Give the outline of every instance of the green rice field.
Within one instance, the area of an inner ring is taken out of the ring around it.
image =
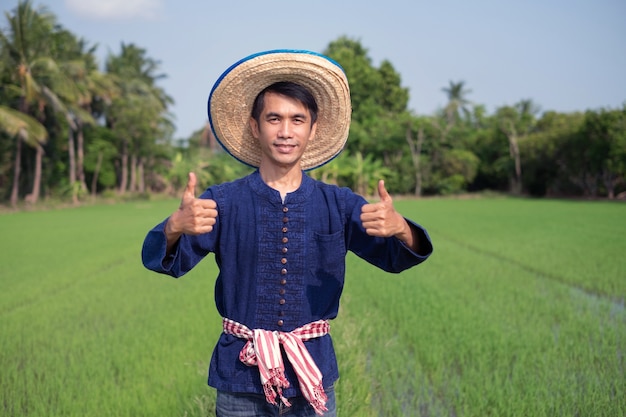
[[[496,197],[456,199],[396,200],[396,209],[428,228],[436,250],[428,262],[398,275],[383,273],[350,254],[340,316],[330,324],[342,376],[337,385],[338,412],[341,417],[382,416],[546,416],[615,417],[626,416],[626,206],[623,202],[535,200]],[[216,268],[211,257],[179,280],[145,270],[140,261],[141,244],[147,231],[176,208],[180,202],[168,200],[0,214],[0,416],[103,416],[213,416],[215,392],[206,385],[208,363],[222,324],[213,304],[213,287]]]

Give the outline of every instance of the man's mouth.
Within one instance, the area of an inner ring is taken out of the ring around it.
[[[274,144],[275,148],[279,150],[281,152],[286,153],[290,152],[296,148],[296,145],[286,144]]]

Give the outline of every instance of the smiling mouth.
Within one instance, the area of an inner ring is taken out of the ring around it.
[[[280,151],[287,152],[289,152],[295,149],[296,147],[296,145],[286,144],[275,144],[274,147]]]

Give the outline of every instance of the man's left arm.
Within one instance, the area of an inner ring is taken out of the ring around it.
[[[361,222],[367,234],[372,236],[385,237],[395,237],[401,241],[414,252],[421,255],[428,255],[433,249],[428,241],[424,242],[420,237],[422,234],[418,228],[405,219],[402,215],[395,210],[392,199],[385,187],[383,179],[378,182],[378,193],[380,198],[379,202],[362,205],[361,214]]]

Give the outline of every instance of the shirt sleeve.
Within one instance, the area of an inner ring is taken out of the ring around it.
[[[219,215],[212,231],[203,235],[193,236],[183,234],[168,255],[167,250],[167,241],[165,231],[166,219],[150,230],[144,240],[142,248],[142,262],[147,269],[160,273],[166,274],[177,278],[182,276],[188,272],[204,258],[208,253],[212,252],[215,245],[216,237],[219,232]],[[200,198],[212,198],[211,190],[207,190]]]

